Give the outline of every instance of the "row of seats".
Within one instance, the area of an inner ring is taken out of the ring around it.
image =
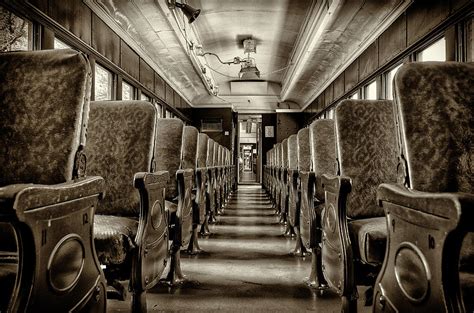
[[[370,286],[366,293],[366,305],[372,304],[372,312],[471,312],[474,307],[474,242],[472,222],[474,203],[474,155],[472,146],[474,129],[474,64],[446,62],[405,63],[398,71],[393,82],[394,100],[343,100],[336,107],[334,120],[316,120],[308,127],[275,146],[267,154],[267,164],[264,171],[264,186],[273,199],[278,212],[297,235],[297,255],[305,255],[303,248],[311,249],[313,258],[310,285],[322,291],[331,288],[342,297],[342,312],[357,312],[358,285]]]
[[[180,267],[180,250],[184,249],[191,254],[199,253],[198,232],[209,234],[207,224],[223,208],[230,193],[235,186],[235,174],[230,151],[193,127],[184,125],[179,119],[161,119],[154,104],[143,101],[89,101],[91,74],[89,62],[83,54],[70,50],[0,53],[0,161],[2,165],[0,174],[0,312],[57,311],[106,312],[106,286],[114,287],[124,299],[126,290],[119,281],[129,280],[133,312],[146,312],[146,290],[158,283],[168,263],[168,272],[163,280],[170,285],[180,284],[185,280]]]

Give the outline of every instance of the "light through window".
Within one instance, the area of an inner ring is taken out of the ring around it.
[[[162,106],[159,104],[155,104],[157,105],[158,117],[161,118],[162,116]]]
[[[358,100],[359,99],[359,95],[358,92],[355,93],[350,96],[350,99]]]
[[[122,100],[132,100],[133,98],[133,87],[129,84],[124,81],[122,81]]]
[[[444,37],[434,43],[418,53],[416,57],[417,61],[446,61],[446,42]]]
[[[376,100],[377,98],[377,85],[376,81],[373,81],[373,82],[366,86],[365,89],[365,99],[370,100]]]
[[[100,100],[112,100],[113,80],[113,76],[111,72],[96,63],[95,68],[95,100],[99,101]]]
[[[150,102],[150,96],[149,98],[146,94],[142,93],[141,92],[141,97],[140,95],[141,100]]]
[[[17,16],[4,8],[0,6],[0,52],[12,51],[27,50],[31,50],[31,42],[30,38],[31,28],[31,23],[28,21]]]
[[[54,49],[70,49],[71,47],[63,42],[57,38],[54,38]]]

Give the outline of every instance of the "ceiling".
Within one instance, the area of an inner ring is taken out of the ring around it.
[[[306,106],[376,38],[412,2],[408,0],[272,0],[187,0],[188,5],[201,9],[201,13],[194,23],[189,25],[179,9],[170,11],[165,0],[87,0],[89,6],[115,30],[126,37],[127,43],[147,57],[147,61],[194,107],[231,107],[240,112],[254,113],[280,110],[299,111]],[[261,82],[240,82],[238,76],[240,65],[222,65],[214,55],[198,56],[195,47],[202,44],[202,51],[215,53],[224,61],[232,60],[235,56],[245,57],[242,41],[248,38],[256,39],[256,53],[252,55],[261,74]],[[215,86],[218,86],[218,94],[214,96]]]

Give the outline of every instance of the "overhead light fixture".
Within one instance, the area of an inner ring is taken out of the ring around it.
[[[191,6],[187,4],[177,2],[174,0],[167,0],[169,10],[173,10],[177,7],[181,9],[183,13],[188,19],[188,23],[190,24],[194,22],[197,18],[199,15],[201,11],[200,9],[196,9]]]

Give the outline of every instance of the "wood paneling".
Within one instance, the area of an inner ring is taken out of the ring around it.
[[[173,90],[170,85],[166,84],[166,91],[165,100],[168,105],[173,106],[174,106],[174,103]]]
[[[334,86],[334,99],[336,99],[343,95],[345,90],[344,81],[344,72],[337,77],[333,84]]]
[[[156,73],[153,75],[155,76],[154,85],[155,85],[154,89],[155,93],[160,99],[165,100],[166,90],[166,85],[164,80]]]
[[[140,59],[140,63],[139,80],[142,84],[150,90],[154,90],[154,72],[152,68],[142,59]]]
[[[91,36],[92,14],[91,10],[81,1],[77,0],[72,0],[52,1],[49,2],[51,17],[65,28],[70,31],[86,43],[90,45],[91,43]]]
[[[121,43],[121,49],[120,47],[121,55],[120,61],[121,67],[122,69],[136,79],[139,80],[139,73],[140,59],[138,55],[122,40]]]
[[[33,5],[44,13],[49,15],[48,6],[48,0],[28,0],[27,2],[31,3]]]
[[[371,75],[378,67],[378,40],[377,40],[369,46],[359,57],[359,81],[360,81]]]
[[[472,0],[451,0],[451,12],[453,13],[457,11],[464,6],[470,2],[472,2]]]
[[[407,37],[408,45],[412,44],[425,35],[444,20],[449,15],[449,1],[445,0],[417,0],[407,9]]]
[[[333,83],[327,87],[324,93],[324,107],[326,107],[331,104],[334,99],[333,87]]]
[[[176,109],[180,109],[181,107],[181,103],[179,94],[175,91],[173,89],[173,105]]]
[[[406,48],[406,15],[402,14],[379,38],[379,61],[380,65],[384,65],[394,57]]]
[[[359,82],[358,77],[359,79],[359,73],[358,75],[359,69],[359,60],[357,59],[350,65],[349,65],[344,74],[345,76],[345,91],[349,91],[351,89]]]
[[[119,36],[98,17],[93,13],[92,20],[92,47],[104,56],[115,64],[120,66],[120,40]]]
[[[325,94],[324,92],[320,94],[317,99],[317,113],[321,112],[325,107],[325,99],[324,94]]]

